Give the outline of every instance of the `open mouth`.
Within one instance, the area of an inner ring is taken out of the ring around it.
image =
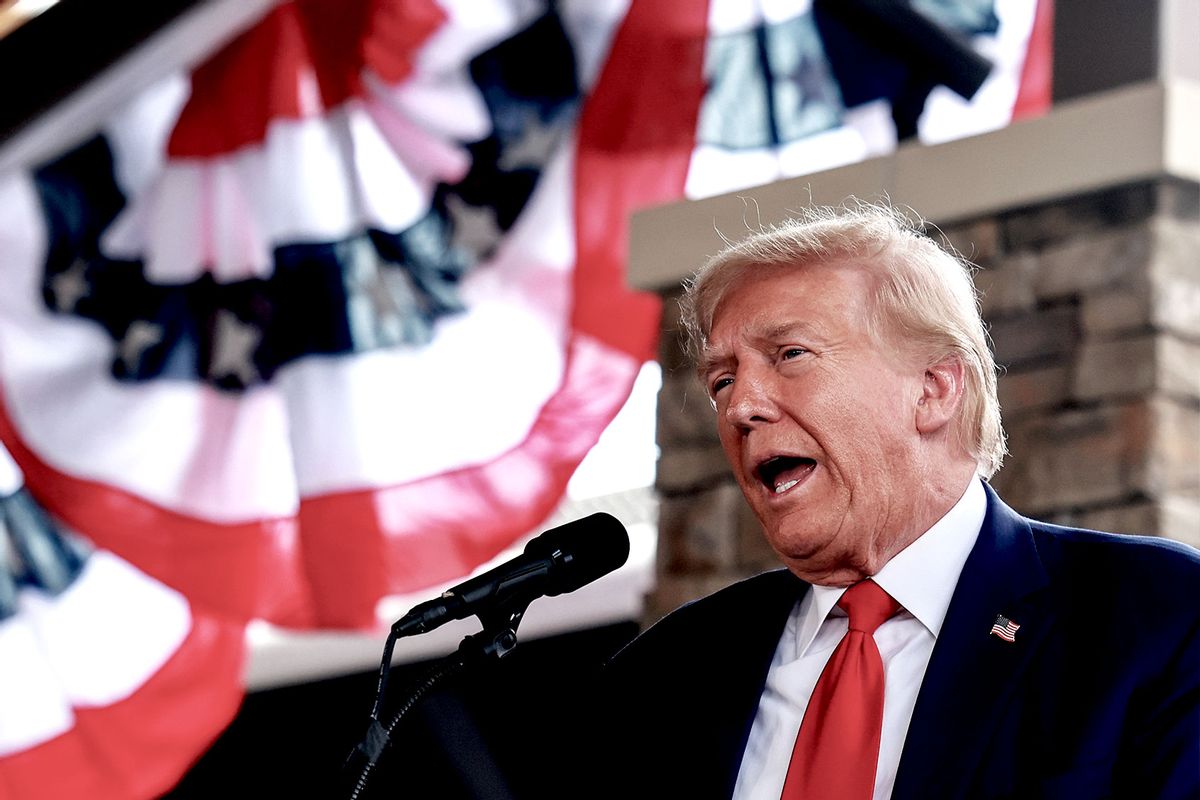
[[[816,465],[815,460],[806,457],[786,456],[775,456],[761,463],[755,469],[755,474],[763,485],[771,492],[777,495],[783,494],[798,484],[814,470]]]

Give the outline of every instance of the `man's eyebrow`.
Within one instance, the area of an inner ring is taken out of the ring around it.
[[[818,332],[816,327],[803,320],[787,320],[764,328],[757,337],[766,341],[773,341],[787,337],[793,334],[814,335]]]
[[[699,360],[699,374],[706,375],[718,368],[726,365],[732,361],[732,357],[727,354],[721,353],[714,353],[710,351],[706,351],[701,356]]]

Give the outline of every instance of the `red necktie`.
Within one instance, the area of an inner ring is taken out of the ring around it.
[[[831,656],[819,678],[801,724],[780,800],[871,800],[879,755],[884,694],[884,672],[882,660],[873,636],[876,629],[899,610],[900,605],[872,580],[864,580],[850,587],[837,603],[849,614],[849,629]]]

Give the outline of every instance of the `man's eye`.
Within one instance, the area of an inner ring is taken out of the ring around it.
[[[796,358],[808,352],[806,349],[798,347],[788,347],[781,350],[780,355],[781,360],[788,360]]]
[[[720,390],[733,383],[733,377],[721,377],[712,382],[710,389],[711,394],[715,396]]]

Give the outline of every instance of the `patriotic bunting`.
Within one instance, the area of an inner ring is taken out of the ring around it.
[[[244,625],[199,612],[177,592],[153,580],[110,552],[95,550],[56,524],[31,498],[20,482],[20,472],[0,447],[0,655],[0,797],[27,800],[70,797],[107,798],[150,797],[166,790],[231,720],[241,700]]]
[[[292,626],[371,627],[378,599],[463,575],[531,529],[553,509],[571,473],[624,400],[642,363],[654,354],[656,303],[627,291],[610,210],[587,253],[574,233],[575,133],[581,91],[570,25],[597,50],[618,18],[570,20],[551,8],[523,14],[505,4],[363,3],[348,15],[326,3],[285,3],[195,72],[188,87],[169,80],[82,145],[5,187],[14,246],[7,270],[26,290],[0,302],[0,363],[5,439],[39,496],[74,527],[209,608]]]

